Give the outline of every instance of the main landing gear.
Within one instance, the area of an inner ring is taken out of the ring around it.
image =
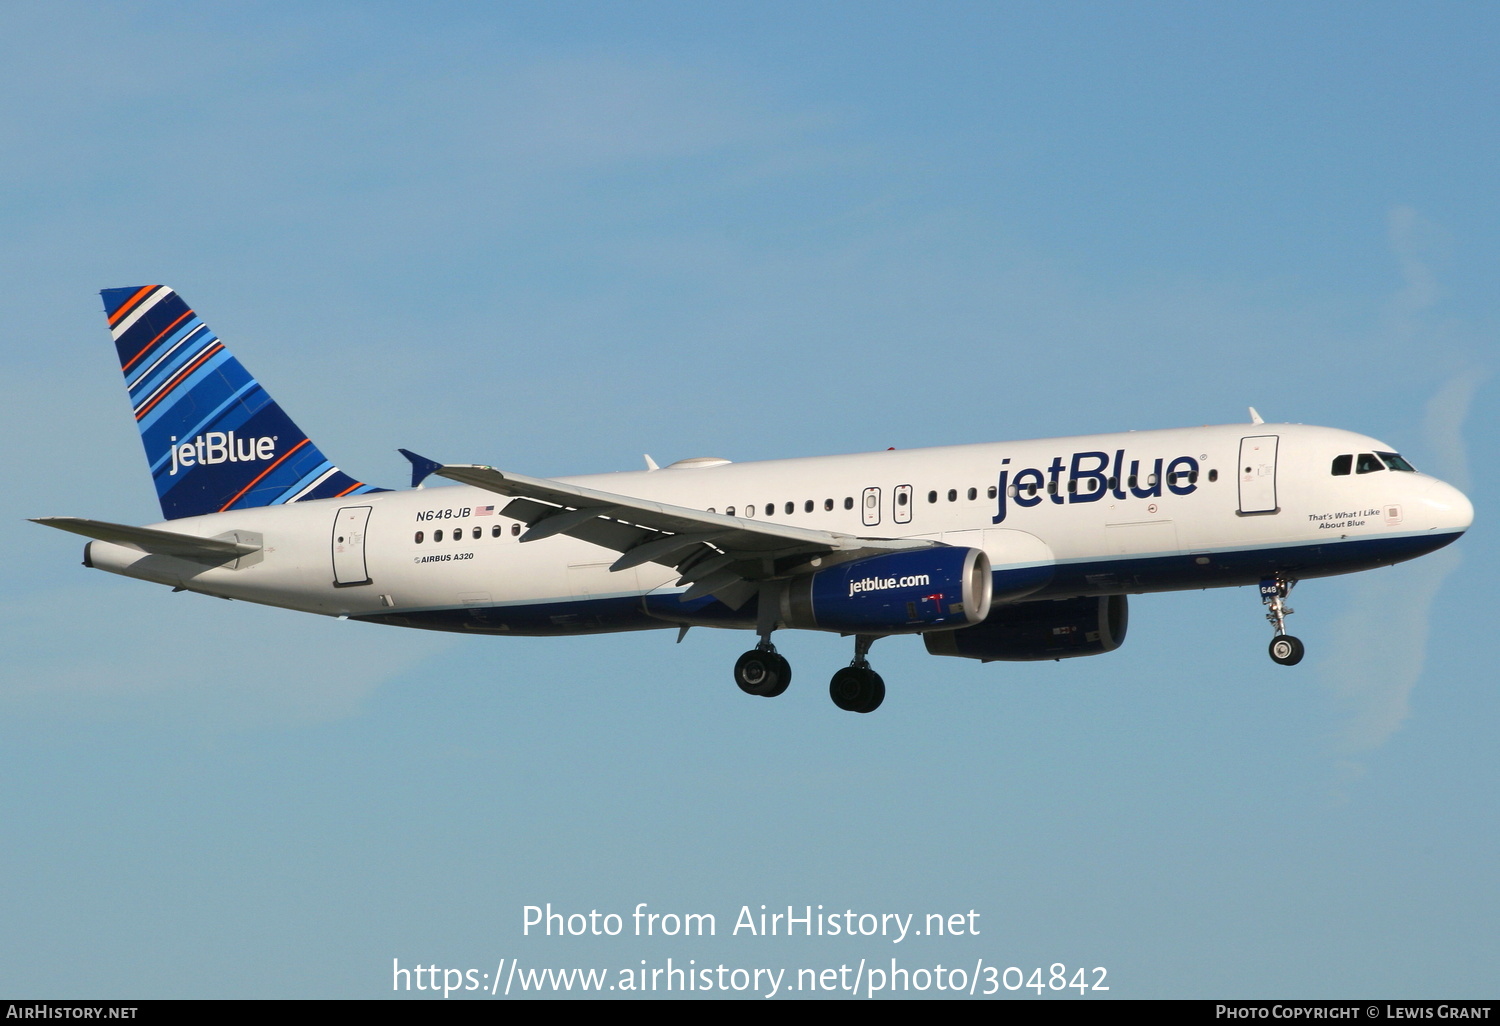
[[[885,696],[885,686],[882,678],[870,667],[866,658],[869,647],[876,640],[875,636],[856,635],[856,645],[855,656],[850,665],[836,672],[830,683],[830,697],[841,710],[862,713],[872,712],[881,705]]]
[[[1276,635],[1270,643],[1269,652],[1272,659],[1279,664],[1289,666],[1299,664],[1305,653],[1305,648],[1301,640],[1285,633],[1285,617],[1295,612],[1284,602],[1297,581],[1277,576],[1260,581],[1260,590],[1262,601],[1268,607],[1267,618],[1275,629]]]
[[[787,660],[776,652],[774,647],[766,638],[755,648],[743,654],[735,664],[734,675],[737,685],[747,694],[763,697],[777,697],[786,691],[791,679],[791,669]]]
[[[851,664],[835,673],[830,683],[830,695],[834,703],[842,710],[863,713],[872,712],[881,705],[885,696],[885,686],[882,678],[869,666],[866,655],[877,636],[856,635],[855,657]],[[736,663],[734,673],[736,683],[744,693],[761,697],[776,697],[785,692],[791,680],[791,669],[787,660],[777,653],[767,633],[755,648],[743,654]]]

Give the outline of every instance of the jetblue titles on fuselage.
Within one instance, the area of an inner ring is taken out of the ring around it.
[[[1006,520],[1008,500],[1023,508],[1034,507],[1047,500],[1055,504],[1096,502],[1108,494],[1121,501],[1131,496],[1140,499],[1162,497],[1163,483],[1173,495],[1186,496],[1196,491],[1200,465],[1198,459],[1183,454],[1172,459],[1156,458],[1149,462],[1150,469],[1142,474],[1143,460],[1131,459],[1126,465],[1127,451],[1118,448],[1112,455],[1102,451],[1074,452],[1066,464],[1061,456],[1055,456],[1048,468],[1002,469],[998,474],[997,509],[991,523],[998,524]],[[1066,487],[1061,483],[1066,473]],[[1010,464],[1008,457],[1001,464]]]

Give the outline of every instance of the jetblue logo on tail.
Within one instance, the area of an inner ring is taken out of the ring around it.
[[[199,465],[210,465],[231,462],[257,462],[270,460],[275,457],[276,436],[264,436],[246,439],[237,437],[235,431],[225,432],[212,431],[197,436],[189,442],[179,443],[175,435],[171,439],[172,466],[168,476],[175,476],[179,470]]]

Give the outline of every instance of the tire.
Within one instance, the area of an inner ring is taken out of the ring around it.
[[[1287,666],[1295,665],[1301,661],[1305,653],[1305,648],[1303,644],[1298,638],[1288,635],[1280,635],[1272,639],[1269,648],[1269,653],[1272,659],[1279,664]]]
[[[734,669],[734,676],[737,686],[746,694],[762,697],[774,697],[784,693],[790,682],[791,671],[788,661],[779,654],[756,649],[746,652],[738,660]]]
[[[837,707],[848,712],[869,713],[878,708],[885,698],[885,687],[882,678],[871,669],[849,666],[836,672],[830,682],[830,697]]]

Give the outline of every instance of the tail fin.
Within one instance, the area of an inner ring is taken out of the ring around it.
[[[102,290],[101,295],[165,519],[173,519],[223,511],[384,490],[357,481],[337,469],[283,411],[174,291],[162,285]]]

